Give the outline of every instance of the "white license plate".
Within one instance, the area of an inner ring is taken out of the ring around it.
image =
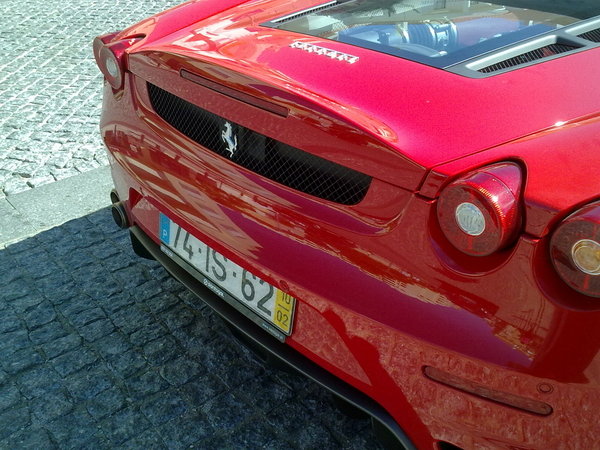
[[[203,284],[237,309],[252,319],[281,340],[285,339],[281,334],[290,335],[292,331],[293,315],[295,307],[295,299],[287,294],[231,261],[199,240],[161,213],[159,235],[162,242],[161,249],[169,256],[179,262],[173,253],[200,274],[195,274]]]

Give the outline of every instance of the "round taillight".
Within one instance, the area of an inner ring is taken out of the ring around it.
[[[457,248],[465,253],[475,256],[484,256],[489,255],[509,245],[515,238],[521,223],[520,204],[519,200],[522,178],[519,166],[513,163],[503,163],[486,167],[470,173],[447,186],[439,197],[437,209],[438,219],[442,230],[447,239]]]
[[[581,209],[563,221],[552,236],[551,243],[551,255],[554,266],[561,278],[574,289],[589,296],[600,297],[600,202],[595,202]]]
[[[99,67],[106,79],[114,89],[120,89],[123,84],[123,74],[124,70],[122,58],[122,53],[118,56],[114,52],[115,49],[105,46],[100,50],[99,59]]]
[[[97,65],[107,80],[114,89],[118,90],[122,88],[124,80],[124,74],[126,69],[126,50],[132,45],[143,38],[145,36],[135,36],[122,40],[112,41],[117,35],[117,33],[111,33],[95,38],[93,45],[94,53]]]

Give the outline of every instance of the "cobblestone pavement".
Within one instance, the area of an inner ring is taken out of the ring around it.
[[[107,164],[105,151],[97,131],[100,111],[102,78],[95,64],[92,49],[92,40],[97,35],[121,29],[155,13],[184,2],[180,0],[104,0],[97,2],[78,0],[0,0],[2,23],[0,30],[0,198],[67,177],[73,176]]]
[[[264,368],[253,356],[231,339],[215,315],[154,262],[141,259],[131,252],[128,233],[116,228],[107,208],[20,241],[0,250],[0,272],[3,285],[0,296],[0,450],[8,449],[239,449],[378,449],[369,421],[349,419],[336,411],[326,391],[305,379]]]

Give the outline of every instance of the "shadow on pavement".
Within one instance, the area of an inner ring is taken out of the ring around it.
[[[0,250],[0,431],[0,449],[61,449],[82,448],[181,449],[185,448],[218,449],[379,449],[368,421],[348,419],[335,409],[327,392],[307,380],[267,369],[232,340],[213,313],[167,274],[157,263],[139,258],[131,251],[128,233],[115,227],[107,208],[48,230]]]

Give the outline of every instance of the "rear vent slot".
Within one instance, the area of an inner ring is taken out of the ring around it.
[[[274,26],[305,16],[324,10],[330,8],[339,4],[340,3],[336,0],[311,8],[274,20],[271,22],[269,22],[269,26]]]
[[[224,157],[239,165],[264,177],[294,189],[319,198],[346,205],[358,204],[365,196],[371,183],[371,177],[288,145],[232,122],[199,107],[156,86],[148,83],[148,91],[152,106],[158,115],[175,129],[207,149]]]
[[[463,76],[475,78],[485,78],[540,63],[569,56],[586,50],[600,47],[600,16],[592,19],[580,21],[568,26],[561,27],[551,32],[542,34],[505,47],[444,68],[449,71]]]
[[[532,50],[488,66],[478,69],[479,72],[484,73],[491,73],[502,70],[511,68],[538,60],[554,56],[558,54],[569,52],[577,49],[579,47],[561,44],[551,44],[538,49]]]
[[[578,37],[597,43],[600,43],[600,28],[598,29],[592,30],[588,32],[578,35]]]

